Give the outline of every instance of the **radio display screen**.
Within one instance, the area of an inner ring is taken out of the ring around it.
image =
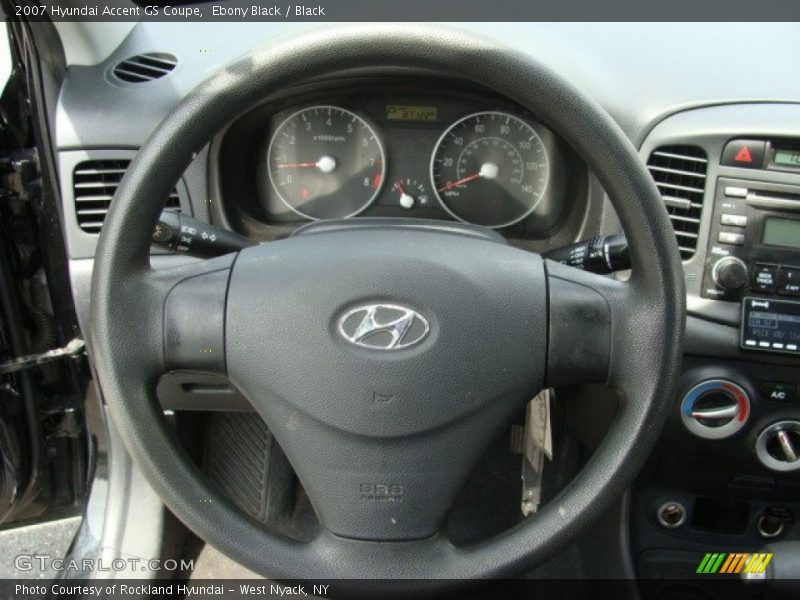
[[[742,347],[746,349],[796,353],[800,352],[800,302],[746,297],[743,301],[742,325],[741,332],[742,336],[741,343]]]
[[[793,167],[800,168],[800,150],[778,149],[775,152],[773,160],[775,164]]]
[[[775,245],[796,248],[800,248],[800,220],[787,219],[771,217],[766,217],[762,242],[767,245]]]

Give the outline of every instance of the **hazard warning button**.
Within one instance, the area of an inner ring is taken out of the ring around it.
[[[755,140],[732,140],[725,146],[720,163],[724,166],[732,166],[742,168],[754,168],[759,169],[764,167],[766,151],[766,142]]]

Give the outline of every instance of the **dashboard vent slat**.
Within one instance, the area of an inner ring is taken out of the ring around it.
[[[658,187],[668,189],[692,193],[703,193],[703,188],[699,188],[665,182],[661,182],[657,180],[656,182]],[[652,173],[654,173],[653,169],[649,167]]]
[[[670,173],[678,175],[683,175],[693,177],[700,177],[705,179],[705,175],[700,175],[696,173],[691,172],[678,169],[673,169],[664,167],[660,167],[652,165],[649,167],[651,171],[658,171],[664,173]]]
[[[76,170],[75,173],[77,175],[89,175],[112,174],[118,174],[123,175],[126,169],[117,169],[109,168],[107,169],[84,169]]]
[[[705,193],[705,184],[708,159],[704,150],[695,146],[676,146],[661,147],[651,153],[647,166],[661,194],[673,225],[682,259],[687,260],[696,253],[701,214]]]
[[[177,59],[174,55],[166,53],[148,53],[130,57],[120,62],[114,67],[113,72],[114,76],[120,80],[130,83],[143,83],[155,80],[169,74],[176,67],[178,63]]]
[[[703,157],[683,155],[665,151],[660,151],[658,150],[653,152],[654,157],[655,156],[689,161],[707,164],[707,159]]]
[[[73,171],[73,190],[75,202],[75,211],[78,224],[83,231],[94,234],[99,233],[117,188],[131,160],[90,160],[78,164]],[[165,208],[180,212],[181,204],[177,190],[173,190],[165,204]]]

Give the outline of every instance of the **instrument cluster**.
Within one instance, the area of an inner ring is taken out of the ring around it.
[[[230,223],[236,229],[292,228],[313,220],[350,218],[359,216],[424,218],[454,220],[495,228],[512,237],[540,237],[555,227],[566,211],[576,166],[568,148],[548,128],[523,109],[504,99],[457,88],[437,89],[407,85],[322,92],[318,90],[266,104],[245,115],[230,127],[219,147],[219,181]]]

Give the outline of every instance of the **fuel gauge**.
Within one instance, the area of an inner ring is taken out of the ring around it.
[[[429,205],[430,199],[428,192],[424,185],[415,179],[411,178],[401,178],[394,183],[393,189],[398,198],[399,205],[405,209],[410,209],[416,206],[420,206],[424,207]]]

